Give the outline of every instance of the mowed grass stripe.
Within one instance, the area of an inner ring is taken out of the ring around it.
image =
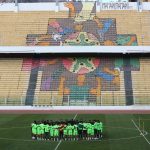
[[[31,139],[31,129],[29,128],[15,128],[17,129],[12,128],[7,130],[1,131],[0,136],[1,137],[13,139],[22,139],[22,141],[13,141],[1,140],[0,138],[0,147],[4,148],[2,149],[5,150],[5,149],[12,150],[16,150],[20,149],[25,150],[34,150],[32,149],[40,150],[43,148],[45,149],[52,150],[55,148],[58,142],[45,142],[41,141],[31,142],[23,141]],[[7,121],[6,120],[4,124],[3,122],[3,127],[9,127],[11,128],[12,126],[15,127],[15,125],[18,126],[26,126],[24,125],[30,126],[31,123],[35,120],[42,120],[46,119],[58,121],[59,120],[71,119],[74,115],[75,114],[69,114],[65,115],[55,114],[52,115],[46,114],[38,115],[16,115],[11,118],[15,118],[14,119]],[[6,118],[7,118],[7,115],[3,116]],[[29,144],[29,148],[28,146]]]
[[[0,127],[7,126],[5,125],[10,124],[8,123],[14,120],[14,119],[20,116],[21,115],[12,115],[4,114],[0,114]]]
[[[133,126],[130,120],[133,116],[131,115],[106,115],[106,127],[108,134],[108,138],[120,138],[125,137],[129,138],[127,137],[137,136],[137,134],[136,130]],[[122,123],[123,118],[127,121],[125,122],[123,121]],[[110,121],[111,119],[111,123]]]
[[[14,141],[0,140],[0,146],[2,150],[54,150],[55,146],[56,148],[57,142],[47,142],[43,141],[33,142],[35,141],[31,142],[19,141]]]
[[[57,120],[61,121],[60,120],[70,119],[75,115],[73,114],[62,114],[64,115],[56,114],[36,114],[30,115],[26,114],[24,115],[19,115],[13,116],[13,119],[7,121],[7,119],[6,119],[4,123],[4,120],[2,125],[0,125],[0,127],[8,127],[6,126],[10,127],[10,126],[14,127],[19,126],[17,127],[24,126],[30,126],[33,121],[36,120],[40,121],[43,120],[48,120],[46,119],[50,120],[59,121]],[[8,116],[6,115],[3,117],[6,118],[8,118]]]
[[[111,150],[127,150],[131,149],[134,150],[141,150],[141,146],[142,148],[142,150],[147,150],[147,147],[144,143],[144,146],[138,145],[137,141],[142,141],[143,144],[143,139],[137,136],[140,136],[137,130],[127,130],[119,128],[107,128],[108,138],[110,139],[123,138],[127,138],[126,140],[114,141],[109,141],[109,145]],[[134,118],[134,115],[106,115],[107,125],[115,127],[116,125],[116,127],[120,126],[121,127],[134,129],[134,127],[130,120],[132,118]],[[136,137],[134,138],[129,138],[131,137]],[[123,120],[125,119],[126,121]],[[104,142],[103,140],[102,142]]]
[[[81,114],[83,115],[78,115],[76,119],[79,120],[81,119],[86,120],[100,119],[106,126],[106,128],[104,128],[104,139],[101,141],[73,141],[69,142],[67,141],[63,141],[58,149],[59,150],[93,150],[103,149],[104,150],[130,150],[128,149],[137,150],[147,150],[149,149],[148,144],[146,144],[143,138],[137,137],[140,136],[139,132],[136,130],[123,129],[119,128],[112,128],[107,126],[117,127],[132,128],[130,129],[135,128],[132,123],[131,120],[132,119],[138,120],[138,115],[103,115],[99,114],[93,115],[88,115]],[[13,128],[9,130],[1,130],[0,133],[0,137],[4,137],[14,139],[19,139],[23,141],[15,141],[1,140],[0,138],[0,149],[5,150],[19,150],[17,149],[26,150],[35,150],[33,149],[39,150],[43,149],[54,150],[58,142],[36,141],[26,142],[22,140],[31,140],[31,132],[30,128],[26,128],[24,129],[22,128],[14,129]],[[75,114],[69,114],[71,115],[65,114],[53,114],[44,114],[40,115],[12,115],[12,119],[11,120],[11,115],[9,115],[8,119],[6,115],[2,117],[3,124],[0,125],[0,127],[25,126],[29,126],[33,120],[51,119],[57,121],[55,120],[59,120],[72,119],[73,118]],[[141,119],[146,119],[147,120],[149,119],[149,115],[141,115]],[[147,121],[145,121],[146,130],[150,128],[150,123]],[[116,139],[123,138],[123,137],[128,139],[122,140],[108,140],[111,139]],[[136,137],[134,138],[129,138],[131,137]],[[5,119],[6,116],[6,121]]]
[[[51,115],[47,114],[43,115],[44,114],[40,115],[20,115],[14,119],[9,122],[5,122],[5,125],[2,126],[7,128],[10,127],[10,128],[13,127],[22,127],[27,126],[27,128],[18,128],[14,129],[16,128],[9,129],[4,131],[5,130],[1,130],[0,138],[1,137],[3,137],[8,138],[6,137],[15,138],[27,139],[25,140],[31,139],[31,130],[32,129],[28,128],[34,120],[45,120],[43,119],[48,120],[46,119],[57,121],[69,119],[72,119],[74,115],[75,114],[59,115],[61,114]]]

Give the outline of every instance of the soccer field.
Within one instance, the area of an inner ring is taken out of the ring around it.
[[[150,115],[112,115],[106,114],[108,115],[102,114],[45,114],[33,115],[29,114],[23,115],[16,115],[0,114],[0,150],[42,150],[40,149],[47,150],[101,150],[99,149],[106,150],[150,150]],[[100,141],[60,141],[56,142],[52,141],[35,141],[31,140],[31,131],[30,124],[35,120],[39,120],[46,119],[58,121],[57,120],[73,119],[74,117],[78,120],[82,119],[87,120],[91,120],[98,119],[102,121],[104,125],[103,139]],[[145,130],[144,134],[140,133],[143,129]]]

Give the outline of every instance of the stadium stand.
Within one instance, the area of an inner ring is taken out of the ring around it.
[[[84,54],[84,56],[80,55],[60,56],[47,54],[47,56],[39,55],[33,55],[27,56],[22,54],[16,57],[9,55],[9,57],[1,55],[0,60],[0,105],[74,105],[88,105],[92,106],[99,105],[122,105],[145,104],[150,104],[150,97],[149,92],[150,88],[149,83],[149,68],[150,62],[148,57],[144,57],[138,56],[134,57],[121,55],[121,56],[110,57],[110,55],[101,56],[90,55]],[[94,2],[85,3],[87,2],[75,2],[68,2],[63,5],[70,11],[61,11],[57,12],[51,11],[39,11],[12,13],[13,12],[1,12],[0,15],[1,20],[0,27],[0,46],[68,46],[146,46],[150,45],[150,15],[149,11],[144,11],[140,12],[133,10],[111,10],[109,14],[107,10],[99,12],[96,11],[96,7]]]
[[[62,25],[66,25],[65,32],[62,32],[60,36],[63,40],[63,43],[67,35],[74,35],[71,33],[80,29],[78,28],[82,28],[82,25],[74,24],[70,18],[68,18],[68,13],[66,12],[25,12],[15,13],[5,12],[1,12],[0,15],[1,20],[0,29],[0,46],[16,46],[35,45],[61,45],[59,38],[59,35],[52,33],[57,31],[53,28],[54,19],[48,19],[51,18],[58,18],[57,21]],[[108,15],[107,11],[103,11],[97,14],[98,20],[101,20],[104,27],[100,32],[100,36],[92,37],[99,41],[98,45],[104,45],[103,39],[106,38],[108,42],[105,42],[105,45],[115,45],[117,41],[121,41],[123,36],[125,36],[124,40],[134,38],[135,42],[131,43],[131,45],[142,45],[147,46],[145,45],[150,45],[150,26],[149,24],[150,20],[150,16],[148,11],[144,11],[140,13],[133,11],[112,11]],[[86,28],[80,30],[83,32],[87,31],[95,34],[96,30],[95,28],[95,32],[91,27],[95,21],[91,21],[84,24]],[[107,30],[106,26],[112,22],[113,26],[112,25],[108,33],[103,29]],[[110,41],[110,39],[113,35],[113,42]],[[117,40],[117,36],[121,38],[121,40]],[[120,42],[116,45],[121,45]],[[136,37],[138,42],[136,44]],[[104,30],[105,34],[102,34]],[[128,44],[123,43],[126,45]]]
[[[0,58],[0,99],[0,104],[3,105],[59,105],[121,105],[144,104],[150,104],[149,100],[150,96],[149,91],[150,90],[149,67],[150,63],[149,58],[141,57],[130,58],[116,57],[86,57],[82,58],[77,56],[78,57],[56,57],[58,58],[50,57],[37,56],[35,57],[15,58],[10,58],[4,57]]]

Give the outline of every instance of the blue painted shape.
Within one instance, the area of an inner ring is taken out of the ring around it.
[[[108,81],[112,81],[114,79],[114,75],[109,74],[104,72],[99,72],[95,74],[97,75],[95,76],[97,76],[104,79]]]
[[[106,33],[109,29],[113,22],[113,20],[111,19],[107,20],[103,23],[103,28],[99,30],[98,31],[99,34],[104,33]]]
[[[59,32],[60,35],[70,34],[74,32],[74,30],[70,28],[64,27],[62,32]]]

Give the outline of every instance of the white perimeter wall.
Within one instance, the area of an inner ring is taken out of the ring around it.
[[[135,110],[140,110],[138,111],[142,110],[149,111],[150,109],[150,105],[133,105],[131,106],[83,106],[85,107],[81,106],[44,106],[46,107],[42,106],[0,106],[0,111],[3,110],[7,110],[5,111],[10,110],[8,111],[15,110],[63,110],[61,111],[65,110],[69,111],[74,110],[100,110],[100,111],[107,110],[121,110],[119,111],[124,110],[130,111],[131,109],[132,111]]]
[[[62,2],[60,2],[58,6],[57,6],[55,2],[50,2],[52,3],[19,3],[18,6],[15,6],[15,3],[1,3],[0,6],[0,11],[68,11],[68,8],[64,7],[64,3]],[[138,7],[137,2],[129,2],[129,8],[126,10],[138,10]],[[150,10],[150,2],[143,2],[143,4],[142,9],[145,10]],[[97,6],[97,11],[101,11],[100,7],[100,3],[98,1]]]
[[[122,54],[131,53],[150,53],[150,46],[84,46],[84,48],[81,46],[0,46],[0,51],[1,55],[3,53],[63,53],[61,52],[66,53],[124,53]]]

